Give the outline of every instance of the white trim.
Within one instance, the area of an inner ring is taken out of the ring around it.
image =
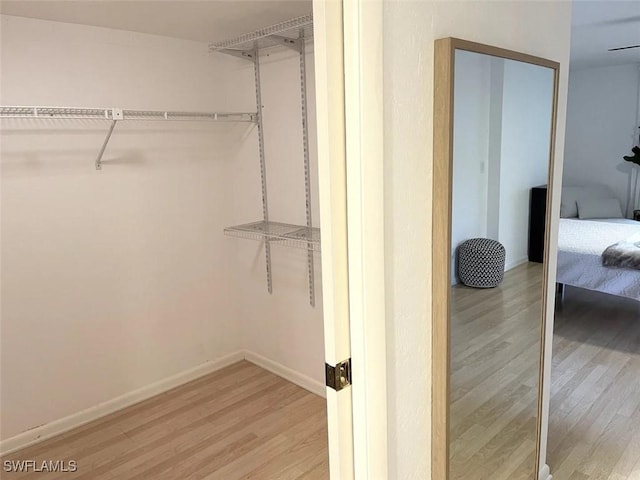
[[[348,255],[349,271],[349,298],[351,338],[354,456],[355,479],[385,477],[388,470],[387,420],[386,339],[384,256],[384,178],[383,138],[384,128],[382,105],[383,89],[383,3],[365,0],[343,2],[344,26],[344,59],[346,138]]]
[[[549,467],[546,463],[541,470],[539,476],[539,480],[552,480],[552,476],[550,473],[550,469]]]
[[[292,369],[272,360],[255,353],[246,350],[243,355],[246,360],[287,380],[317,395],[326,398],[326,388],[324,384],[312,378],[302,374]]]
[[[156,382],[97,405],[19,434],[0,442],[0,454],[4,455],[40,442],[91,422],[110,414],[194,380],[242,360],[245,358],[244,352],[239,351],[213,361],[207,362]]]

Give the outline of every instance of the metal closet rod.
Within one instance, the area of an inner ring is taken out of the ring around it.
[[[257,113],[253,112],[200,112],[178,111],[137,110],[117,108],[48,107],[42,106],[0,106],[0,118],[27,118],[50,119],[89,119],[112,120],[165,120],[176,121],[180,120],[187,121],[235,121],[256,122]]]
[[[19,106],[0,106],[0,118],[26,118],[43,120],[60,119],[82,119],[107,120],[111,122],[107,135],[95,161],[96,170],[100,170],[102,166],[102,158],[117,122],[127,120],[137,120],[192,121],[221,122],[257,122],[258,114],[253,112],[195,112],[173,111],[136,110],[117,108],[89,108],[67,107]]]

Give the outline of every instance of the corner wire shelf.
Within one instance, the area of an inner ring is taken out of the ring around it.
[[[222,53],[253,62],[257,113],[258,148],[260,167],[263,220],[247,224],[229,227],[224,230],[225,235],[264,241],[265,251],[267,286],[268,293],[272,292],[271,244],[307,249],[307,268],[310,306],[315,306],[315,289],[314,252],[320,252],[320,229],[312,227],[310,164],[309,158],[306,71],[306,59],[305,44],[306,40],[313,37],[313,15],[306,15],[273,25],[220,42],[209,44],[210,51]],[[262,115],[262,102],[260,72],[260,51],[277,45],[296,51],[299,57],[299,68],[303,154],[305,190],[306,226],[296,225],[269,221],[267,187]]]
[[[136,110],[117,108],[89,108],[67,107],[21,106],[0,106],[0,119],[14,119],[18,118],[25,119],[50,120],[55,119],[74,119],[105,120],[111,122],[105,139],[95,161],[96,170],[102,170],[102,158],[117,122],[130,120],[147,121],[170,121],[245,122],[258,123],[258,113],[232,112],[196,112],[174,111]]]
[[[310,39],[313,35],[313,20],[312,15],[305,15],[247,33],[220,42],[209,44],[210,51],[234,50],[243,51],[253,50],[255,48],[263,49],[283,45],[282,37],[293,39],[297,39],[302,37]]]
[[[320,229],[316,228],[271,221],[260,221],[251,223],[224,228],[225,235],[233,237],[272,242],[273,245],[277,245],[320,252]]]

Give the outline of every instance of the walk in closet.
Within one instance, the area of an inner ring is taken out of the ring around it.
[[[328,467],[321,273],[312,2],[32,2],[7,1],[2,4],[0,106],[2,238],[2,394],[1,460],[60,460],[81,479],[276,478],[328,478]]]

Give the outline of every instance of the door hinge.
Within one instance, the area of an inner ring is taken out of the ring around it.
[[[339,391],[348,386],[351,385],[351,360],[350,358],[339,363],[335,367],[325,363],[326,382],[326,386],[338,391]]]

